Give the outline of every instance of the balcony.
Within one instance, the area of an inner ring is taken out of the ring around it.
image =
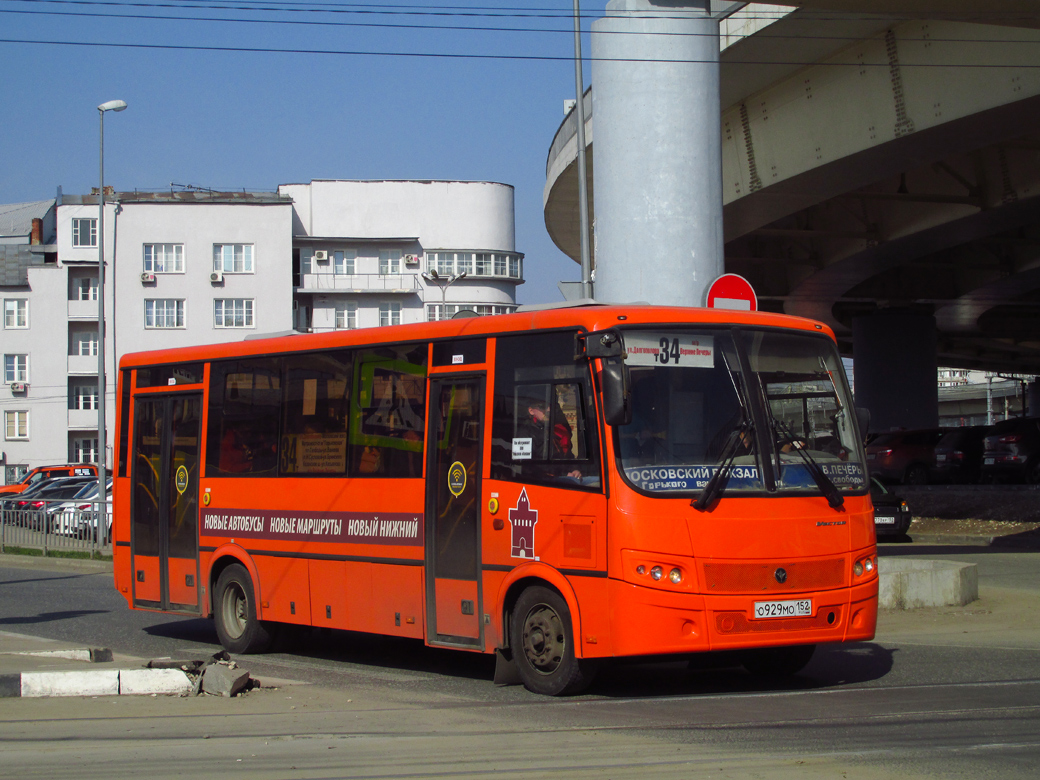
[[[68,319],[85,319],[96,320],[98,316],[98,304],[97,300],[68,300]]]
[[[68,358],[68,373],[77,375],[90,374],[97,375],[98,371],[98,357],[95,355],[70,355]]]
[[[336,292],[353,293],[403,294],[418,294],[421,290],[417,274],[368,274],[336,275],[331,273],[313,274],[302,275],[302,286],[297,289],[301,292],[316,293]]]
[[[96,431],[98,422],[98,410],[94,409],[68,409],[68,428],[75,430],[91,430]]]

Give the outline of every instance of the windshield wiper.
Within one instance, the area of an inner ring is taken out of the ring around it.
[[[837,511],[843,507],[844,498],[838,489],[830,479],[823,471],[821,467],[807,452],[796,439],[788,426],[782,421],[774,418],[773,422],[775,431],[783,438],[785,444],[790,445],[791,450],[796,452],[804,462],[807,470],[819,488],[831,507]]]
[[[745,420],[738,428],[732,431],[725,445],[720,457],[720,465],[704,487],[699,497],[691,501],[691,506],[700,511],[704,511],[722,492],[728,479],[729,471],[736,456],[740,444],[745,441],[753,427]]]

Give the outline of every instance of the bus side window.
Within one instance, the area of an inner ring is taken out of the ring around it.
[[[276,476],[278,459],[278,428],[282,398],[281,361],[275,357],[214,363],[211,370],[206,469],[207,476]]]
[[[350,421],[348,434],[350,471],[353,476],[421,477],[425,422],[425,388],[427,369],[427,346],[423,345],[387,346],[361,351],[356,356],[350,396]]]
[[[600,469],[594,419],[590,423],[591,407],[589,369],[587,363],[574,361],[574,332],[563,332],[504,337],[497,339],[491,469],[493,478],[517,481],[541,481],[561,485],[600,486]]]
[[[279,451],[279,472],[283,475],[346,475],[347,428],[349,413],[349,398],[353,365],[351,352],[321,353],[286,357],[286,383]]]

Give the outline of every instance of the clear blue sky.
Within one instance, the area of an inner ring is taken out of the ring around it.
[[[572,61],[466,59],[309,53],[335,51],[569,57],[574,53],[570,0],[450,0],[451,6],[428,0],[402,0],[409,5],[304,2],[164,0],[0,0],[0,39],[170,46],[297,50],[302,53],[121,48],[0,42],[0,91],[5,109],[0,128],[0,204],[52,198],[59,184],[67,194],[85,193],[98,184],[98,104],[111,99],[125,99],[130,109],[106,117],[106,183],[121,189],[163,189],[173,182],[211,188],[274,190],[278,184],[322,178],[494,180],[516,186],[516,248],[526,254],[525,283],[517,290],[520,303],[561,300],[556,281],[579,279],[578,266],[555,248],[545,230],[541,207],[547,151],[562,117],[563,100],[575,97]],[[582,3],[583,29],[604,12],[605,0]],[[363,25],[431,25],[441,30]],[[486,29],[448,30],[447,25]],[[158,20],[126,16],[177,17]]]

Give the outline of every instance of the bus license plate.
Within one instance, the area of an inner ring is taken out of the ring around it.
[[[799,600],[754,602],[754,615],[756,619],[812,616],[812,602],[809,598]]]

